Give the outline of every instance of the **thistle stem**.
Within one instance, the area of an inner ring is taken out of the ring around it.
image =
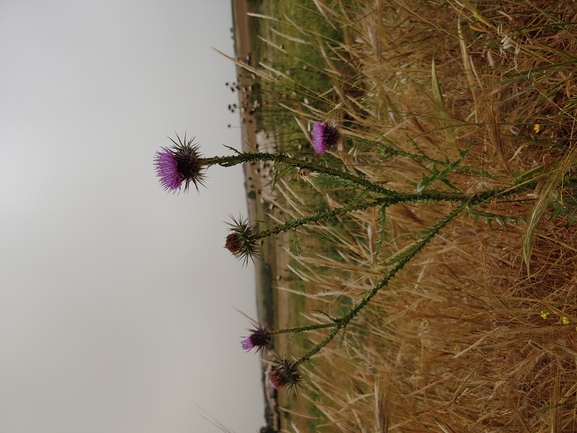
[[[273,154],[259,152],[261,153],[240,153],[236,155],[220,157],[204,158],[201,161],[202,165],[209,167],[213,165],[219,165],[224,167],[228,167],[248,162],[261,161],[274,161],[275,164],[279,162],[295,168],[304,168],[312,171],[347,180],[373,192],[390,197],[398,195],[396,191],[381,187],[363,177],[330,167],[291,157],[283,153]],[[463,199],[463,194],[454,194],[461,197],[456,198],[446,198],[449,200],[454,200],[459,201]]]
[[[317,211],[312,215],[305,217],[291,220],[286,223],[275,226],[267,230],[257,233],[253,237],[256,239],[260,239],[265,238],[271,235],[291,230],[297,227],[335,217],[357,210],[364,209],[380,205],[390,205],[391,199],[385,198],[381,198],[368,202],[363,201],[359,204],[356,200],[348,205],[326,211]]]
[[[427,233],[414,247],[412,253],[401,259],[371,290],[367,292],[359,302],[344,315],[335,321],[335,325],[325,339],[320,342],[308,352],[296,361],[296,365],[301,364],[309,359],[317,353],[333,339],[341,329],[345,327],[369,302],[378,292],[381,289],[388,284],[388,283],[417,253],[421,251],[426,244],[443,228],[461,212],[466,207],[466,202],[462,202],[452,211],[440,220]]]
[[[276,154],[258,152],[254,153],[240,153],[230,156],[226,156],[206,158],[201,159],[201,165],[208,167],[215,165],[226,167],[257,161],[273,161],[275,164],[282,163],[292,167],[308,169],[312,171],[347,180],[362,187],[367,190],[388,198],[394,199],[395,203],[408,202],[445,201],[463,202],[468,201],[471,205],[478,204],[491,198],[503,194],[508,195],[527,185],[520,184],[510,188],[488,190],[474,195],[470,195],[454,192],[446,192],[426,191],[415,194],[398,192],[378,185],[363,177],[344,171],[291,157],[283,153]]]
[[[337,323],[326,323],[322,324],[315,324],[307,325],[296,327],[283,329],[269,332],[274,335],[279,334],[283,334],[290,333],[294,334],[302,332],[305,332],[318,329],[324,329],[333,327],[337,326]]]
[[[419,194],[397,193],[392,197],[378,198],[372,201],[367,202],[365,201],[361,202],[355,201],[345,206],[325,211],[317,211],[312,215],[305,217],[291,220],[283,224],[280,224],[262,232],[256,233],[251,237],[254,239],[262,239],[272,235],[291,230],[301,226],[339,216],[357,210],[362,210],[381,205],[386,207],[400,203],[420,203],[430,201],[449,201],[458,200],[457,196],[449,196],[445,193],[423,193]],[[468,204],[472,205],[477,204],[487,200],[503,192],[499,190],[490,190],[479,193],[475,196],[469,198]],[[465,197],[461,197],[461,203],[465,203]]]

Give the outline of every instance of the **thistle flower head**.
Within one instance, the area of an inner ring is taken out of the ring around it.
[[[270,331],[265,326],[259,325],[255,325],[251,332],[249,336],[244,338],[241,343],[244,350],[249,351],[255,347],[257,352],[266,350],[270,344],[272,340],[272,335]]]
[[[247,263],[249,258],[252,259],[258,255],[258,237],[250,223],[245,219],[238,219],[231,217],[233,221],[232,223],[228,223],[230,227],[230,233],[226,236],[225,248],[229,250],[236,258],[243,259],[245,265]]]
[[[340,133],[338,129],[334,126],[330,125],[326,122],[314,122],[312,130],[312,141],[313,147],[316,153],[320,155],[324,154],[327,150],[331,150],[337,145],[340,138]]]
[[[285,387],[289,390],[295,390],[300,384],[302,380],[302,376],[298,370],[298,364],[294,359],[283,356],[278,356],[274,364],[269,375],[269,383],[277,390]]]
[[[154,161],[155,170],[159,179],[160,183],[164,189],[173,192],[182,189],[186,191],[192,182],[198,191],[198,185],[204,185],[205,175],[202,157],[199,151],[199,146],[193,142],[194,138],[187,141],[185,135],[182,141],[177,133],[177,138],[178,142],[169,137],[175,146],[167,147],[163,147],[161,151],[157,152]]]

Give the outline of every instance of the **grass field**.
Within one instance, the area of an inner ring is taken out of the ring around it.
[[[253,54],[246,73],[255,85],[250,104],[259,101],[252,125],[273,135],[279,152],[368,181],[374,190],[309,169],[290,169],[279,163],[269,171],[274,183],[266,193],[261,228],[342,207],[348,203],[386,196],[384,189],[411,199],[363,208],[296,228],[275,239],[275,263],[285,263],[268,277],[277,289],[274,327],[285,328],[310,324],[335,325],[352,310],[351,320],[328,341],[331,328],[278,336],[274,349],[298,358],[319,347],[312,357],[298,365],[304,379],[298,394],[278,393],[284,431],[577,432],[577,271],[575,168],[577,149],[574,136],[576,105],[577,6],[572,1],[367,1],[282,0],[253,2]],[[321,157],[314,154],[308,126],[323,121],[336,125],[342,136],[337,148]]]

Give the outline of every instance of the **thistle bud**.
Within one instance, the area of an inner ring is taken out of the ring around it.
[[[295,389],[300,385],[302,378],[296,362],[292,359],[282,356],[277,359],[274,366],[273,366],[269,376],[269,383],[277,390],[285,387],[289,390]]]
[[[236,219],[232,217],[233,222],[229,223],[230,229],[230,233],[226,236],[225,246],[236,258],[243,259],[245,264],[246,264],[249,258],[252,259],[258,255],[258,243],[259,237],[250,224],[247,219]]]
[[[241,343],[244,350],[249,351],[255,347],[257,352],[266,350],[272,342],[272,335],[270,331],[264,326],[260,325],[255,325],[254,329],[251,330],[251,334],[243,339]]]

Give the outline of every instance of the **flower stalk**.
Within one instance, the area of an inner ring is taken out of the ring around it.
[[[300,327],[287,328],[274,331],[270,331],[272,335],[285,334],[289,334],[287,333],[293,334],[315,330],[320,329],[325,329],[330,328],[336,326],[337,321],[332,323],[314,324],[299,326]]]
[[[201,163],[207,168],[213,165],[219,165],[225,167],[229,167],[248,162],[265,161],[272,161],[275,165],[281,163],[299,169],[307,169],[314,172],[347,180],[369,191],[382,195],[393,195],[397,193],[392,190],[378,186],[366,178],[341,170],[292,157],[286,154],[280,153],[275,154],[259,152],[253,153],[239,153],[235,155],[219,157],[203,158]]]
[[[529,189],[535,182],[529,182],[522,185],[482,191],[472,195],[459,192],[429,191],[424,191],[417,193],[410,193],[400,192],[379,186],[364,177],[355,175],[349,172],[318,164],[305,160],[298,159],[282,153],[275,154],[256,152],[254,153],[240,153],[236,155],[206,158],[201,159],[203,166],[208,167],[215,165],[219,165],[223,167],[229,167],[243,163],[259,161],[271,161],[276,164],[281,163],[299,169],[307,169],[313,172],[343,179],[362,187],[367,191],[392,199],[396,203],[417,203],[446,201],[459,202],[469,202],[474,205],[500,195],[509,195],[524,189]]]
[[[331,341],[332,341],[339,331],[347,326],[353,319],[370,301],[399,271],[403,269],[406,264],[411,261],[414,256],[423,249],[428,242],[443,228],[451,221],[465,208],[466,204],[463,202],[443,218],[424,235],[414,246],[411,253],[400,260],[371,290],[367,292],[359,302],[340,318],[336,319],[334,324],[330,324],[332,328],[327,337],[316,345],[304,355],[295,362],[297,366],[308,360]]]
[[[378,197],[368,201],[359,198],[344,206],[324,211],[318,211],[311,215],[305,217],[293,219],[285,223],[276,225],[266,230],[260,232],[245,219],[233,219],[233,223],[229,223],[231,233],[227,236],[225,246],[234,256],[247,262],[249,258],[254,259],[259,253],[259,241],[269,236],[292,230],[305,225],[331,219],[354,211],[367,209],[379,206],[386,207],[400,203],[420,203],[436,201],[459,201],[461,206],[471,207],[497,196],[512,193],[512,190],[502,190],[496,189],[481,192],[473,196],[440,192],[408,193],[399,193],[386,197]]]
[[[334,327],[336,323],[326,323],[322,324],[313,324],[273,331],[262,325],[255,325],[251,331],[249,336],[243,337],[241,344],[244,350],[249,351],[254,348],[257,352],[259,351],[268,349],[272,342],[272,338],[274,335],[285,334],[294,334],[320,329],[324,329]]]

